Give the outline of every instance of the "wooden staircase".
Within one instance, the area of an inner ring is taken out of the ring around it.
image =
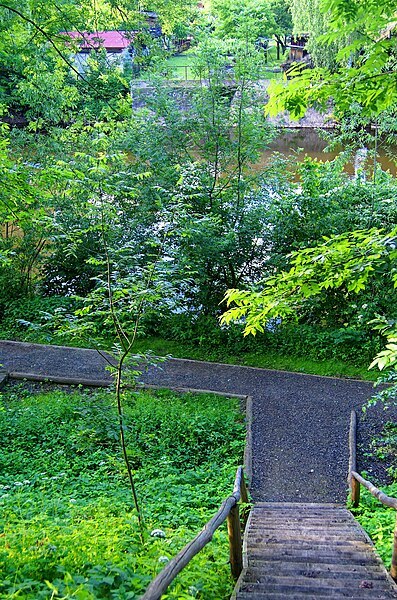
[[[244,543],[244,567],[231,600],[283,600],[287,598],[291,600],[319,600],[330,598],[363,600],[368,599],[375,600],[397,598],[397,587],[387,572],[367,535],[347,509],[339,505],[325,504],[272,503],[257,503],[251,512],[246,529]]]

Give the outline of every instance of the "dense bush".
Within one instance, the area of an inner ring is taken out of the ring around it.
[[[0,338],[5,339],[24,340],[36,342],[47,342],[53,339],[53,333],[57,323],[62,322],[67,315],[74,312],[78,305],[77,301],[71,297],[55,296],[45,298],[36,296],[32,298],[23,298],[18,300],[10,301],[1,308],[0,315]]]

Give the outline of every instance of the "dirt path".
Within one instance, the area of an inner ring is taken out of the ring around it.
[[[252,396],[252,461],[253,473],[251,491],[254,501],[344,502],[346,497],[348,464],[348,448],[347,439],[351,408],[359,409],[373,393],[373,383],[314,376],[244,367],[175,359],[171,359],[157,368],[151,368],[142,378],[146,383],[164,386],[204,389]],[[0,341],[0,364],[9,372],[58,377],[79,377],[81,381],[98,380],[109,380],[110,376],[105,370],[106,362],[96,351],[53,346]],[[361,438],[364,443],[368,442],[372,425],[382,417],[381,410],[371,413],[371,422],[361,425]]]

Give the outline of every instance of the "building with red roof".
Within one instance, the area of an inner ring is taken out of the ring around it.
[[[72,31],[70,32],[61,32],[66,36],[76,41],[79,46],[79,52],[89,52],[103,47],[108,53],[120,53],[131,45],[134,38],[134,32],[114,31],[101,31],[92,33]]]

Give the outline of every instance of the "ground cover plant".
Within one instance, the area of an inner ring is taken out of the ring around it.
[[[379,555],[383,561],[387,569],[390,569],[393,545],[393,537],[396,517],[395,510],[384,506],[366,490],[362,490],[361,496],[360,505],[357,509],[352,509],[355,517],[366,531],[372,540]],[[382,491],[387,495],[393,497],[397,497],[397,483],[387,486],[381,486]]]
[[[217,509],[222,499],[231,493],[236,466],[241,463],[245,433],[242,415],[238,401],[210,395],[176,395],[168,391],[129,393],[125,399],[125,433],[145,522],[144,543],[140,541],[137,517],[128,488],[127,476],[119,445],[117,416],[110,391],[89,392],[78,389],[70,390],[9,386],[2,392],[0,419],[0,512],[1,516],[0,553],[0,597],[6,599],[61,598],[94,599],[98,598],[132,600],[140,597],[150,580],[173,555],[197,533]],[[229,572],[227,534],[223,527],[206,548],[181,575],[167,594],[167,598],[228,598],[233,585]]]
[[[392,555],[394,530],[396,519],[395,510],[384,506],[365,489],[361,486],[361,494],[360,505],[353,510],[354,515],[372,539],[379,554],[388,569],[390,568]],[[375,473],[368,474],[367,478],[381,489],[386,495],[397,498],[397,474],[396,465],[397,443],[397,424],[394,419],[385,422],[384,427],[374,435],[371,444],[366,453],[370,463],[375,464]],[[391,394],[392,387],[380,393],[381,398]],[[386,404],[384,401],[384,409]],[[387,481],[388,485],[384,485]]]

